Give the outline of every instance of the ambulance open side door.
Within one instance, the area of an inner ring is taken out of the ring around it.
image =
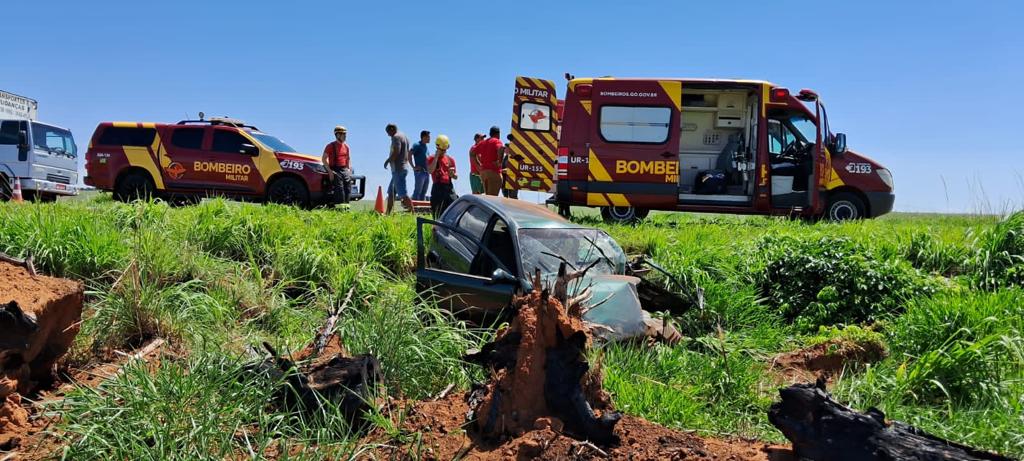
[[[558,102],[555,87],[552,81],[528,77],[517,76],[516,80],[511,132],[512,140],[508,144],[508,161],[503,188],[509,189],[554,192],[554,177],[558,139],[558,120],[556,116]]]

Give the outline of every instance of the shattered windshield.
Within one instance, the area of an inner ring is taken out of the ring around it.
[[[535,269],[539,269],[543,275],[557,274],[560,263],[567,262],[570,269],[581,270],[597,262],[587,273],[592,275],[601,274],[623,274],[625,266],[626,257],[622,249],[604,232],[596,229],[526,228],[518,231],[524,274],[533,274]]]

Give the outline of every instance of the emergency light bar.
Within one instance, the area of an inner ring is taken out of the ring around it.
[[[578,84],[575,89],[576,94],[581,98],[588,99],[592,97],[593,88],[591,84]]]
[[[808,89],[801,89],[797,98],[802,101],[808,102],[818,100],[818,94],[812,90]]]
[[[773,102],[784,102],[790,95],[788,88],[776,87],[771,89],[770,96],[770,100]]]

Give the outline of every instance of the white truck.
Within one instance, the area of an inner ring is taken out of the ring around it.
[[[53,201],[59,196],[77,195],[79,189],[77,148],[71,132],[64,128],[36,121],[38,104],[35,100],[0,90],[0,202],[11,199],[16,181],[20,185],[25,199],[37,199],[43,201]]]

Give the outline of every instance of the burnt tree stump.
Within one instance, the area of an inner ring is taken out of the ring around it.
[[[861,413],[835,402],[824,389],[823,382],[815,384],[796,384],[780,390],[781,401],[773,404],[768,411],[769,421],[792,442],[795,455],[800,459],[816,461],[883,461],[914,460],[918,461],[973,460],[1007,461],[1011,458],[979,450],[934,436],[912,426],[896,421],[886,421],[885,416],[879,409],[871,408]]]

